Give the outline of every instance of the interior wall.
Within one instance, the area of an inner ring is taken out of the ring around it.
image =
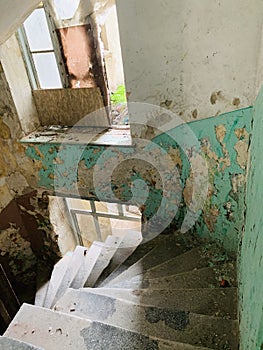
[[[186,121],[205,118],[252,105],[257,95],[257,80],[263,81],[262,70],[258,71],[258,66],[262,61],[259,55],[261,40],[263,3],[256,0],[205,0],[201,1],[189,0],[184,1],[176,0],[134,0],[128,1],[116,0],[119,23],[126,84],[130,102],[145,102],[167,108]],[[131,124],[141,120],[134,115],[130,108]]]
[[[240,328],[241,342],[241,350],[252,349],[260,350],[263,346],[263,301],[262,297],[263,283],[263,237],[262,232],[263,222],[262,203],[263,191],[262,180],[263,162],[262,158],[263,140],[262,136],[263,124],[262,114],[263,110],[263,89],[261,89],[254,108],[253,125],[250,152],[250,159],[248,173],[247,193],[246,198],[246,223],[242,241],[240,256],[240,306],[241,324]]]
[[[39,125],[39,120],[38,115],[32,93],[32,89],[29,81],[25,65],[21,52],[20,47],[16,35],[14,34],[5,42],[0,46],[0,59],[9,87],[16,109],[17,113],[23,133],[27,134],[35,130]]]
[[[0,240],[1,262],[4,266],[7,274],[11,281],[16,286],[21,286],[17,290],[19,295],[23,297],[24,290],[28,288],[28,292],[32,298],[36,287],[37,275],[36,271],[42,267],[43,275],[48,274],[55,261],[58,259],[59,253],[56,241],[49,219],[49,215],[47,211],[47,204],[42,190],[37,191],[37,180],[38,163],[26,157],[25,148],[20,142],[20,138],[24,135],[17,112],[2,66],[0,64],[0,147],[1,151],[0,156]],[[30,299],[21,299],[25,301]]]
[[[166,228],[165,223],[173,222],[176,227],[180,228],[185,217],[196,222],[194,228],[200,235],[221,241],[228,250],[236,251],[244,221],[244,201],[245,179],[252,109],[248,108],[221,115],[216,118],[209,118],[181,125],[152,139],[152,142],[139,144],[132,147],[86,145],[79,143],[70,145],[65,138],[62,145],[53,141],[49,143],[40,143],[37,139],[28,141],[26,153],[32,159],[39,164],[38,181],[38,186],[58,193],[62,193],[69,197],[73,195],[85,198],[98,198],[102,201],[113,202],[117,200],[126,203],[131,200],[134,205],[140,206],[145,222],[151,222],[151,228],[162,231]],[[203,197],[204,202],[198,207],[199,197]],[[191,137],[197,141],[193,144]],[[72,139],[69,131],[68,138]]]
[[[17,29],[23,22],[26,18],[39,4],[39,0],[25,0],[22,2],[19,0],[11,0],[7,1],[1,1],[0,8],[1,17],[0,26],[0,42],[1,44],[5,42]]]

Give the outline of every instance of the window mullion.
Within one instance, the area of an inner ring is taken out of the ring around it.
[[[56,29],[52,18],[48,9],[48,5],[46,3],[43,7],[45,11],[48,26],[50,34],[56,60],[61,80],[63,87],[65,88],[69,87],[68,77],[65,67],[60,48],[60,44],[56,33]]]
[[[33,59],[32,54],[30,50],[27,38],[23,24],[18,30],[17,32],[18,40],[23,55],[22,55],[25,62],[26,69],[28,73],[31,86],[32,90],[39,89],[41,88],[37,73]]]

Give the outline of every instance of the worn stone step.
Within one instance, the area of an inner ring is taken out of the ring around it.
[[[231,287],[237,287],[236,264],[232,262],[218,264],[213,267],[208,267],[200,269],[196,269],[187,272],[174,275],[165,276],[160,278],[153,278],[155,279],[148,278],[143,275],[138,275],[128,280],[123,281],[110,286],[112,288],[144,289],[190,289],[209,288],[213,287],[218,288],[221,286],[221,281],[226,280]]]
[[[100,255],[97,260],[93,268],[92,272],[86,280],[85,282],[85,286],[88,287],[93,287],[100,276],[104,270],[109,264],[111,260],[119,246],[122,240],[122,238],[117,236],[108,236],[102,248]]]
[[[237,288],[212,288],[168,290],[166,289],[162,290],[142,289],[140,290],[104,288],[84,288],[79,290],[85,292],[86,292],[88,298],[90,293],[97,295],[106,296],[116,299],[129,301],[136,304],[151,306],[182,309],[190,312],[212,316],[224,317],[230,319],[237,319]]]
[[[50,299],[48,304],[45,302],[44,306],[47,307],[52,308],[55,303],[65,292],[71,285],[78,273],[85,260],[85,257],[88,251],[88,248],[81,246],[77,246],[74,251],[70,259],[66,270],[64,274],[63,275],[62,279],[60,279],[60,283],[52,300]]]
[[[43,348],[37,347],[28,343],[23,342],[18,340],[6,337],[0,337],[0,350],[44,350]]]
[[[143,270],[142,272],[145,278],[157,278],[177,274],[184,272],[190,271],[197,268],[197,269],[210,266],[213,262],[209,258],[203,254],[203,247],[197,247],[186,252],[171,259],[166,261],[163,263],[153,267],[144,272]]]
[[[77,289],[83,287],[89,276],[92,276],[93,270],[95,265],[99,258],[104,247],[104,243],[100,242],[94,241],[91,246],[87,251],[84,251],[84,258],[82,264],[79,269],[75,277],[69,287]]]
[[[53,301],[62,281],[73,255],[73,253],[67,253],[62,259],[57,262],[53,269],[50,280],[47,287],[46,292],[44,288],[40,293],[42,293],[42,297],[46,297],[41,301],[41,295],[35,298],[40,300],[37,300],[39,306],[43,306],[49,308],[52,306]]]
[[[142,241],[140,244],[132,254],[118,267],[115,271],[111,273],[111,275],[107,277],[108,281],[116,277],[130,267],[147,254],[159,244],[162,244],[162,242],[165,238],[167,236],[163,235],[159,235],[152,240],[145,242]],[[94,286],[96,288],[99,284],[99,282],[96,282]],[[101,282],[100,280],[100,284],[104,283],[105,279]]]
[[[103,349],[112,350],[180,350],[209,350],[208,348],[198,347],[187,344],[181,343],[174,341],[169,341],[146,335],[143,335],[137,332],[132,332],[121,327],[116,327],[106,324],[98,322],[93,322],[89,328],[85,329],[85,333],[86,349],[91,350],[105,350]]]
[[[139,260],[130,267],[121,273],[118,270],[109,277],[101,286],[109,286],[116,283],[126,279],[129,279],[133,277],[159,265],[185,252],[190,249],[187,245],[183,245],[178,242],[177,236],[173,235],[169,235],[162,239],[159,246],[157,246],[145,255]]]
[[[79,350],[86,350],[84,337],[80,333],[85,331],[85,329],[89,327],[91,322],[89,320],[76,317],[55,312],[49,309],[25,304],[23,304],[19,311],[9,326],[5,333],[5,337],[11,337],[18,340],[29,343],[46,350],[62,349]]]
[[[216,349],[226,349],[237,350],[238,346],[238,321],[228,320],[223,318],[197,314],[176,308],[162,308],[150,306],[136,305],[132,303],[90,293],[88,299],[85,292],[75,290],[71,290],[64,298],[62,297],[56,305],[56,310],[92,320],[102,322],[115,327],[122,327],[133,332],[140,332],[141,334],[173,341],[195,345],[209,347]]]
[[[169,341],[141,334],[138,332],[132,332],[122,327],[116,327],[99,322],[90,322],[89,320],[57,312],[44,308],[24,304],[8,328],[5,335],[26,342],[33,344],[37,347],[36,350],[42,348],[46,350],[100,350],[104,349],[111,350],[140,350],[144,349],[161,350],[209,350],[204,348],[194,347],[186,344],[182,344],[175,341]],[[27,348],[24,350],[32,350]]]
[[[106,269],[104,270],[99,279],[98,282],[99,286],[101,283],[102,285],[105,280],[110,274],[121,266],[136,249],[140,244],[142,241],[142,236],[140,232],[136,231],[129,231],[123,238],[117,250],[112,258],[110,263]]]
[[[42,285],[37,291],[35,297],[34,304],[38,306],[43,306],[45,301],[49,285],[49,281],[48,281]]]

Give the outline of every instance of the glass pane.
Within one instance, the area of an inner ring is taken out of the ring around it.
[[[126,234],[130,234],[131,231],[134,231],[141,232],[141,222],[113,219],[103,218],[99,217],[99,223],[103,241],[106,239],[108,235],[113,235],[122,237],[126,235]]]
[[[57,64],[54,53],[40,53],[38,54],[33,54],[33,58],[38,76],[41,88],[62,88],[62,85]]]
[[[80,230],[84,246],[89,246],[94,240],[98,240],[98,238],[96,230],[94,223],[93,217],[89,215],[86,215],[78,214],[76,215]]]
[[[75,198],[67,198],[68,206],[72,209],[89,210],[91,210],[90,201],[86,200],[79,199]]]
[[[105,241],[107,237],[107,236],[112,235],[111,220],[112,219],[106,218],[99,218],[98,220],[100,228],[102,239],[102,241]]]
[[[24,23],[24,26],[26,33],[30,49],[32,51],[52,50],[53,47],[47,22],[44,9],[37,9],[30,15]]]

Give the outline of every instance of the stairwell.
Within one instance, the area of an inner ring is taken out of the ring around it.
[[[23,304],[0,341],[0,349],[31,349],[114,350],[131,349],[168,350],[172,349],[185,350],[215,349],[220,350],[237,350],[239,341],[237,314],[237,285],[235,257],[227,256],[222,249],[214,243],[208,243],[199,239],[177,233],[159,236],[146,242],[139,233],[131,232],[122,238],[109,236],[105,242],[94,242],[90,248],[77,246],[75,251],[64,256],[55,266],[50,280],[36,294],[35,305]]]

